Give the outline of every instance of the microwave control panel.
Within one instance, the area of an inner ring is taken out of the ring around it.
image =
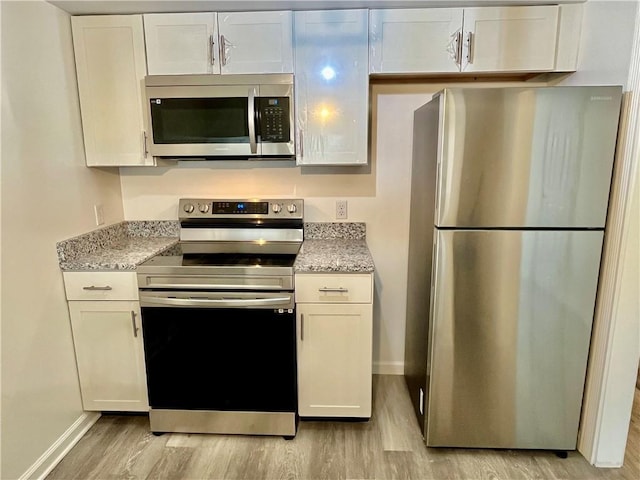
[[[291,130],[289,97],[257,97],[257,107],[259,114],[259,131],[261,142],[278,142],[276,143],[288,142],[291,140],[290,136]]]

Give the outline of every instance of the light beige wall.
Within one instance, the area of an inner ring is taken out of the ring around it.
[[[1,414],[2,460],[0,479],[17,479],[83,415],[79,391],[69,319],[61,275],[57,263],[55,242],[94,229],[93,203],[104,204],[107,223],[119,222],[123,217],[118,170],[98,170],[85,168],[69,15],[45,2],[11,2],[1,1],[2,73],[1,159],[2,163],[2,304],[2,410]]]

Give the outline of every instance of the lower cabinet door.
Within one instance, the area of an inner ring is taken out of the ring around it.
[[[82,398],[84,409],[90,411],[148,411],[148,406],[139,303],[134,301],[70,301],[69,306]]]
[[[372,304],[297,304],[298,405],[300,417],[354,417],[367,418],[371,416],[372,378]]]

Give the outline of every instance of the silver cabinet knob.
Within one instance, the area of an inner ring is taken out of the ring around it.
[[[287,206],[287,211],[292,214],[297,212],[297,206],[295,204],[291,204]]]
[[[202,213],[207,213],[209,210],[209,204],[200,204],[199,207],[199,211]]]
[[[282,207],[280,204],[274,203],[272,206],[272,211],[277,214],[278,213],[281,211]]]
[[[185,212],[190,214],[191,213],[193,212],[195,208],[193,204],[185,204],[184,207],[183,206]]]

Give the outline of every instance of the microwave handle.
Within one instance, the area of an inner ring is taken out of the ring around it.
[[[256,92],[254,87],[250,87],[248,94],[248,117],[249,137],[251,153],[253,154],[257,154],[257,146],[255,114],[255,100]]]

